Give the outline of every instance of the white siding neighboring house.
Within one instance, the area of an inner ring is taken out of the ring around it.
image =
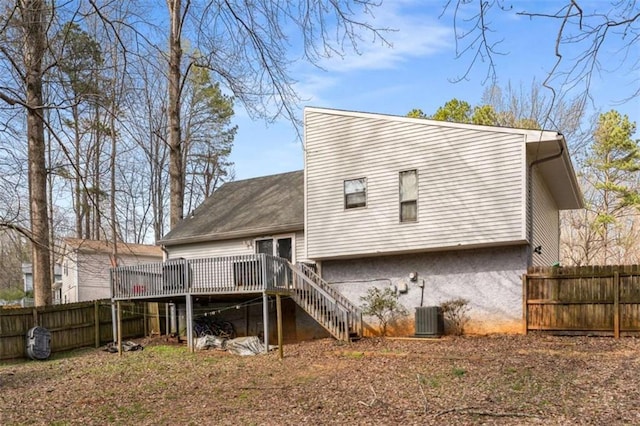
[[[563,136],[555,132],[460,124],[394,116],[313,108],[305,108],[305,170],[226,183],[160,241],[166,248],[169,259],[225,256],[266,252],[279,255],[283,246],[293,262],[315,262],[322,277],[357,305],[371,286],[398,288],[401,302],[411,312],[418,306],[438,305],[446,300],[462,297],[470,300],[471,332],[520,332],[522,328],[522,275],[531,265],[551,265],[559,260],[559,210],[582,208],[582,198]],[[413,333],[411,317],[404,328],[395,331],[402,334]]]
[[[112,243],[107,241],[88,240],[71,238],[65,238],[63,242],[63,256],[61,261],[62,271],[62,283],[60,291],[61,303],[69,303],[102,299],[111,297],[110,290],[110,279],[109,270],[114,264],[112,257]],[[163,255],[160,246],[118,243],[117,247],[118,257],[117,262],[118,266],[127,266],[162,261]]]

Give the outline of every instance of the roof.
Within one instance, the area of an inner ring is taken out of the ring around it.
[[[304,230],[304,171],[295,171],[285,173],[225,183],[201,204],[194,212],[184,219],[158,242],[168,246],[180,244],[256,236]]]
[[[71,249],[80,253],[104,253],[108,254],[112,252],[113,248],[113,241],[80,239],[74,238],[64,238],[63,240],[65,244],[71,248]],[[152,245],[133,244],[122,242],[117,242],[117,250],[119,255],[124,255],[145,256],[161,258],[163,256],[161,247]]]

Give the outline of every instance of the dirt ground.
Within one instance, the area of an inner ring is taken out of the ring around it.
[[[299,424],[366,424],[370,425],[477,424],[640,424],[640,339],[628,338],[521,336],[490,336],[413,340],[367,339],[347,344],[328,339],[284,346],[284,359],[280,360],[276,351],[266,355],[242,357],[215,350],[190,353],[182,346],[155,341],[143,341],[144,351],[125,353],[123,357],[92,348],[58,355],[47,361],[24,361],[0,364],[0,424],[135,424],[140,425],[219,424],[262,425]]]

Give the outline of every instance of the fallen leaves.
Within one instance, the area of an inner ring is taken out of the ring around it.
[[[599,424],[640,423],[640,381],[636,373],[640,364],[640,339],[532,336],[450,337],[436,341],[372,339],[346,344],[329,339],[286,345],[283,361],[274,353],[252,357],[240,357],[217,351],[188,352],[184,345],[146,341],[144,351],[126,353],[121,357],[96,350],[85,350],[68,353],[44,362],[19,362],[0,365],[0,423],[5,424],[265,424],[479,424]]]

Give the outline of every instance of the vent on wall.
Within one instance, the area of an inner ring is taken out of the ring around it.
[[[420,307],[416,308],[415,317],[415,335],[419,337],[438,337],[444,335],[444,321],[442,309],[438,306],[431,306],[429,307]]]

